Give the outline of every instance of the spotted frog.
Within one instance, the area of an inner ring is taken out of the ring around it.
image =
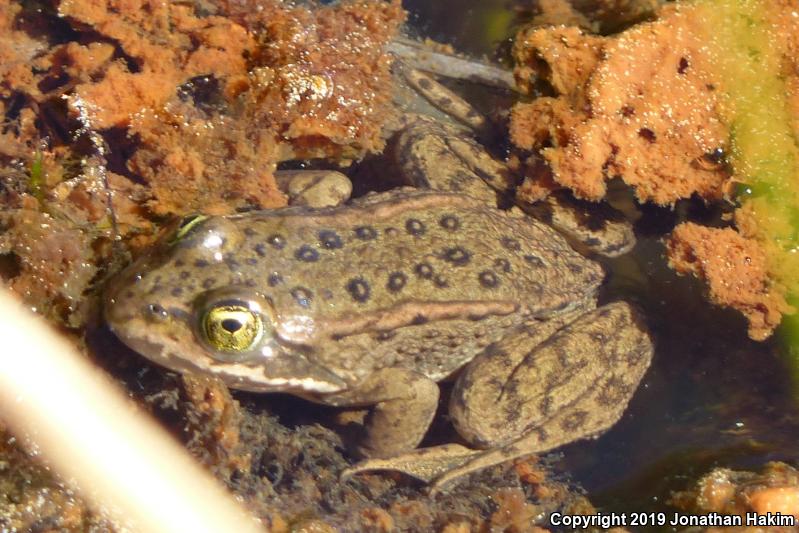
[[[233,388],[261,392],[287,392],[324,405],[368,408],[363,437],[355,451],[365,459],[347,473],[370,469],[399,470],[431,483],[436,492],[468,473],[519,456],[547,450],[603,432],[620,418],[650,362],[653,344],[634,308],[620,301],[596,308],[596,296],[604,274],[599,264],[574,251],[560,234],[539,220],[512,215],[460,193],[399,189],[367,196],[346,206],[321,208],[295,207],[221,217],[189,216],[114,280],[107,293],[105,317],[118,338],[151,360],[175,371],[214,375]],[[454,379],[448,415],[469,447],[457,443],[416,450],[437,409],[440,381]]]

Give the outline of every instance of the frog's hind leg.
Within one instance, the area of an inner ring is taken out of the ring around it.
[[[556,448],[572,441],[597,435],[608,429],[619,420],[651,361],[653,346],[647,331],[631,306],[623,302],[616,302],[583,314],[550,335],[551,327],[521,329],[487,349],[467,367],[457,382],[450,401],[450,414],[459,433],[474,445],[490,449],[437,477],[430,490],[437,491],[467,474],[515,458]]]
[[[552,449],[581,438],[597,435],[612,426],[621,416],[651,360],[652,344],[647,332],[629,305],[619,302],[580,315],[571,323],[568,318],[540,323],[534,327],[519,329],[501,341],[486,348],[464,371],[456,383],[450,402],[450,414],[459,433],[473,445],[486,450],[473,450],[456,444],[416,451],[397,457],[376,461],[365,461],[349,470],[348,474],[365,470],[382,469],[400,471],[431,483],[430,492],[440,491],[470,473],[519,457]]]

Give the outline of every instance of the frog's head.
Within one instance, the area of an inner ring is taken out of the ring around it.
[[[225,217],[196,217],[189,217],[167,230],[151,250],[112,280],[106,293],[104,313],[109,326],[124,343],[149,359],[175,371],[216,375],[233,388],[261,392],[289,392],[301,395],[332,393],[347,388],[343,380],[311,360],[302,342],[303,338],[313,334],[314,324],[300,321],[291,325],[296,330],[287,332],[285,316],[280,325],[270,298],[236,279],[229,264],[242,240],[238,227]]]

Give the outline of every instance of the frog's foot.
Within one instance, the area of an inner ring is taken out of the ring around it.
[[[492,126],[484,115],[478,112],[472,105],[437,81],[431,76],[423,72],[398,62],[395,66],[409,85],[434,106],[441,111],[479,133],[489,131]]]
[[[366,459],[343,471],[341,475],[342,479],[346,479],[357,473],[372,471],[390,471],[399,472],[427,483],[432,483],[441,476],[466,463],[472,458],[483,453],[479,450],[474,450],[458,444],[447,444],[438,446],[413,450],[398,456],[382,459]]]
[[[531,204],[517,203],[524,211],[550,225],[569,239],[576,249],[608,257],[615,257],[629,252],[635,244],[636,240],[632,224],[618,211],[606,204],[577,200],[566,191],[557,191],[541,201]]]
[[[462,130],[422,116],[414,116],[395,138],[393,153],[405,184],[413,187],[455,192],[485,201],[491,205],[497,205],[497,193],[508,198],[517,185],[517,178],[505,164],[493,158],[481,145]]]

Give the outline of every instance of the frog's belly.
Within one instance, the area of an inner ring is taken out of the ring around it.
[[[475,319],[462,319],[440,320],[398,328],[389,332],[379,332],[352,335],[336,340],[330,350],[319,356],[318,364],[330,369],[348,382],[358,381],[373,371],[381,368],[394,367],[406,368],[422,374],[435,381],[443,380],[464,366],[489,344],[499,341],[509,330],[525,322],[525,318],[520,312],[506,315],[493,315]]]

